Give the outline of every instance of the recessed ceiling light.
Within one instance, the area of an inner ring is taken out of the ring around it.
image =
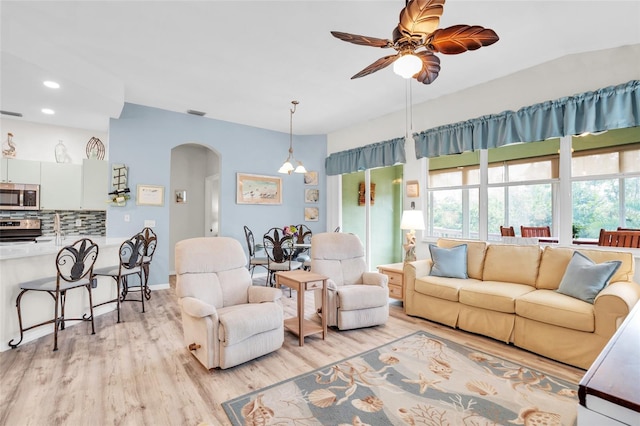
[[[51,109],[47,108],[44,108],[40,111],[43,113],[48,115],[52,115],[55,114],[55,111]]]
[[[60,88],[60,84],[56,82],[52,81],[44,81],[43,83],[46,87],[54,89],[56,89]]]

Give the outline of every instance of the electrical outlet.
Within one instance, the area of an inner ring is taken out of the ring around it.
[[[75,224],[76,227],[81,227],[82,225],[82,219],[76,219]]]
[[[124,222],[130,222],[130,216],[129,214],[125,214],[124,217]]]

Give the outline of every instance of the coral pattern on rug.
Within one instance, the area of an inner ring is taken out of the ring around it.
[[[252,426],[273,425],[426,425],[440,426],[451,425],[575,425],[577,417],[577,385],[550,376],[546,374],[420,331],[364,353],[225,402],[223,406],[232,424]]]

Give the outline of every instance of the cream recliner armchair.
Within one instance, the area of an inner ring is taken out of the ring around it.
[[[329,277],[328,284],[328,305],[322,309],[321,315],[327,315],[327,326],[337,326],[339,330],[344,330],[385,324],[389,317],[388,294],[388,276],[375,272],[368,272],[364,256],[364,248],[358,236],[353,234],[332,232],[326,233],[314,234],[311,240],[311,271]],[[314,295],[316,311],[322,306],[322,295],[320,290],[315,290]]]
[[[183,239],[175,245],[176,291],[181,306],[184,341],[196,358],[207,368],[229,368],[279,349],[284,341],[283,310],[280,298],[282,294],[280,289],[258,286],[253,286],[243,248],[236,239],[225,237]]]

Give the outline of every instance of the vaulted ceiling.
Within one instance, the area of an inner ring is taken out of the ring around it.
[[[106,131],[109,117],[118,117],[125,101],[179,112],[194,110],[205,112],[207,117],[285,132],[289,132],[289,109],[293,100],[299,100],[294,132],[298,134],[325,134],[405,108],[406,81],[394,74],[390,67],[354,81],[349,77],[391,51],[346,43],[331,36],[332,30],[390,39],[405,1],[303,1],[0,1],[1,51],[0,110],[23,113],[21,120]],[[640,43],[640,1],[463,1],[451,0],[446,3],[439,27],[461,24],[480,25],[494,29],[501,39],[496,44],[459,55],[441,55],[441,74],[430,86],[412,82],[413,103],[420,103],[571,54]],[[54,90],[42,86],[42,80],[58,80],[62,88]],[[44,106],[56,110],[50,117],[40,112]]]

